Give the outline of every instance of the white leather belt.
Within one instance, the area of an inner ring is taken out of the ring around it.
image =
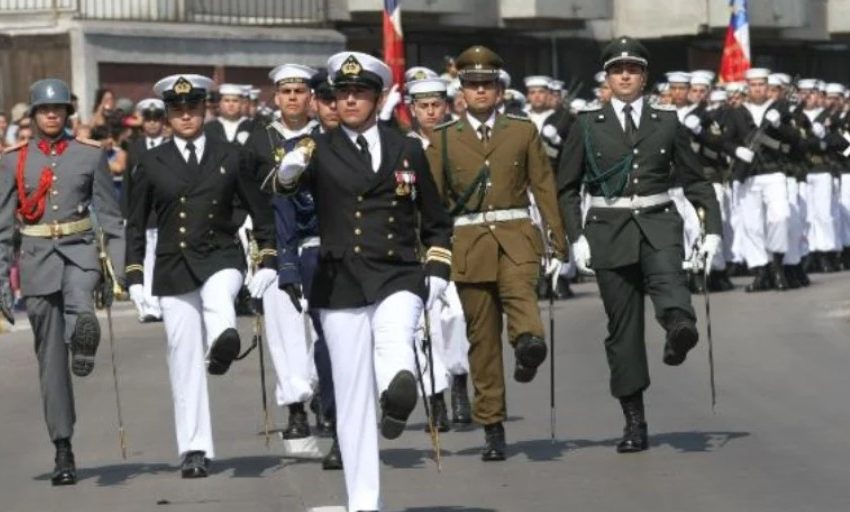
[[[461,215],[454,218],[454,227],[463,226],[484,224],[530,218],[527,208],[515,208],[511,209],[497,210]]]
[[[639,209],[652,207],[664,204],[671,201],[670,194],[667,192],[645,196],[637,196],[613,198],[609,199],[601,196],[590,196],[590,207],[601,208]]]
[[[317,235],[313,237],[310,237],[302,239],[299,244],[299,249],[303,249],[316,247],[320,247],[320,239]]]

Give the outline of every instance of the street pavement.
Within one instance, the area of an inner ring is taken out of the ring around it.
[[[420,406],[402,438],[382,444],[384,510],[412,512],[701,511],[850,511],[850,434],[850,273],[815,276],[809,289],[784,293],[744,294],[740,278],[736,291],[711,296],[718,394],[716,413],[711,412],[705,336],[682,367],[670,368],[661,363],[663,336],[647,303],[650,366],[654,383],[646,397],[652,449],[637,455],[617,455],[613,449],[623,426],[618,403],[610,397],[604,353],[605,317],[594,282],[576,285],[577,298],[555,304],[557,433],[551,441],[548,364],[531,385],[508,384],[508,460],[503,463],[481,463],[478,452],[483,434],[474,429],[442,435],[442,473],[436,469]],[[268,449],[263,441],[257,353],[236,364],[226,376],[209,378],[217,457],[210,478],[191,481],[179,479],[162,324],[138,324],[128,303],[115,305],[114,320],[121,395],[129,447],[127,461],[120,457],[106,322],[102,320],[104,339],[93,375],[75,381],[78,422],[74,443],[80,480],[76,487],[54,488],[48,483],[54,454],[43,424],[31,334],[22,316],[15,330],[0,337],[0,512],[99,511],[222,512],[226,511],[295,512],[345,503],[342,472],[323,472],[317,462],[282,458],[283,444],[275,437]],[[704,335],[704,298],[693,297]],[[251,322],[246,318],[239,323],[244,340],[250,340]],[[276,407],[272,413],[277,427],[285,423],[285,413]],[[507,376],[512,374],[513,358],[506,352]]]

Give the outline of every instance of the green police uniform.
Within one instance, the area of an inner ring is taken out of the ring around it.
[[[515,376],[521,383],[532,379],[535,369],[546,356],[542,325],[536,292],[540,263],[545,253],[543,237],[530,219],[528,190],[532,192],[545,224],[551,232],[555,257],[563,259],[566,254],[565,238],[557,202],[554,176],[535,126],[528,119],[509,115],[496,115],[495,110],[487,123],[481,123],[469,115],[437,127],[427,153],[439,191],[455,219],[453,238],[452,279],[456,284],[468,327],[470,368],[475,390],[473,417],[479,424],[492,425],[505,420],[505,399],[501,336],[503,324],[502,315],[506,315],[509,342],[515,347],[519,363]],[[462,80],[497,81],[501,61],[497,55],[484,47],[476,46],[462,53],[457,60]],[[527,360],[525,350],[532,343],[537,356]]]
[[[683,183],[686,196],[696,207],[705,208],[707,233],[719,234],[721,230],[719,207],[713,190],[689,144],[688,136],[673,110],[652,106],[642,97],[625,104],[615,97],[609,104],[582,112],[565,145],[558,173],[559,197],[568,237],[574,243],[583,235],[589,244],[591,259],[609,322],[605,346],[610,369],[611,394],[623,400],[628,422],[635,423],[638,447],[645,450],[646,426],[643,422],[642,391],[650,385],[645,348],[644,308],[645,294],[651,298],[658,320],[667,331],[666,363],[679,365],[697,340],[694,314],[683,268],[683,222],[667,193],[674,183]],[[628,61],[647,67],[646,50],[637,40],[624,37],[614,40],[603,52],[604,67],[608,69],[619,62]],[[581,187],[592,196],[584,227],[580,217]],[[640,418],[629,418],[628,402],[639,408]],[[638,122],[628,127],[629,117]]]

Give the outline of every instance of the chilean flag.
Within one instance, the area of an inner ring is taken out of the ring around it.
[[[399,93],[404,88],[405,54],[401,19],[401,0],[384,0],[383,25],[383,37],[384,59],[392,72],[394,83],[398,85]],[[396,110],[396,114],[400,123],[410,126],[410,116],[404,104],[400,103]]]
[[[727,30],[720,67],[720,77],[723,82],[731,82],[743,80],[745,71],[751,67],[751,59],[747,0],[729,0],[731,13],[730,22]]]

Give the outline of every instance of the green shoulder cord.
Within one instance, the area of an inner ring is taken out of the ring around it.
[[[595,155],[591,137],[585,116],[580,116],[584,136],[585,156],[585,162],[586,172],[583,178],[584,183],[589,186],[598,185],[606,198],[611,198],[619,196],[627,186],[629,173],[632,165],[633,158],[633,154],[629,153],[620,161],[604,171],[600,170],[595,159]],[[609,186],[608,181],[619,176],[619,183],[614,187]]]
[[[448,142],[447,133],[448,129],[441,130],[442,152],[442,163],[444,179],[451,199],[454,205],[449,213],[452,217],[460,215],[478,212],[483,203],[490,177],[490,170],[487,165],[483,166],[479,171],[472,183],[459,196],[455,191],[455,184],[449,169],[448,151],[447,146]],[[471,209],[466,208],[467,203],[477,191],[477,205]]]

